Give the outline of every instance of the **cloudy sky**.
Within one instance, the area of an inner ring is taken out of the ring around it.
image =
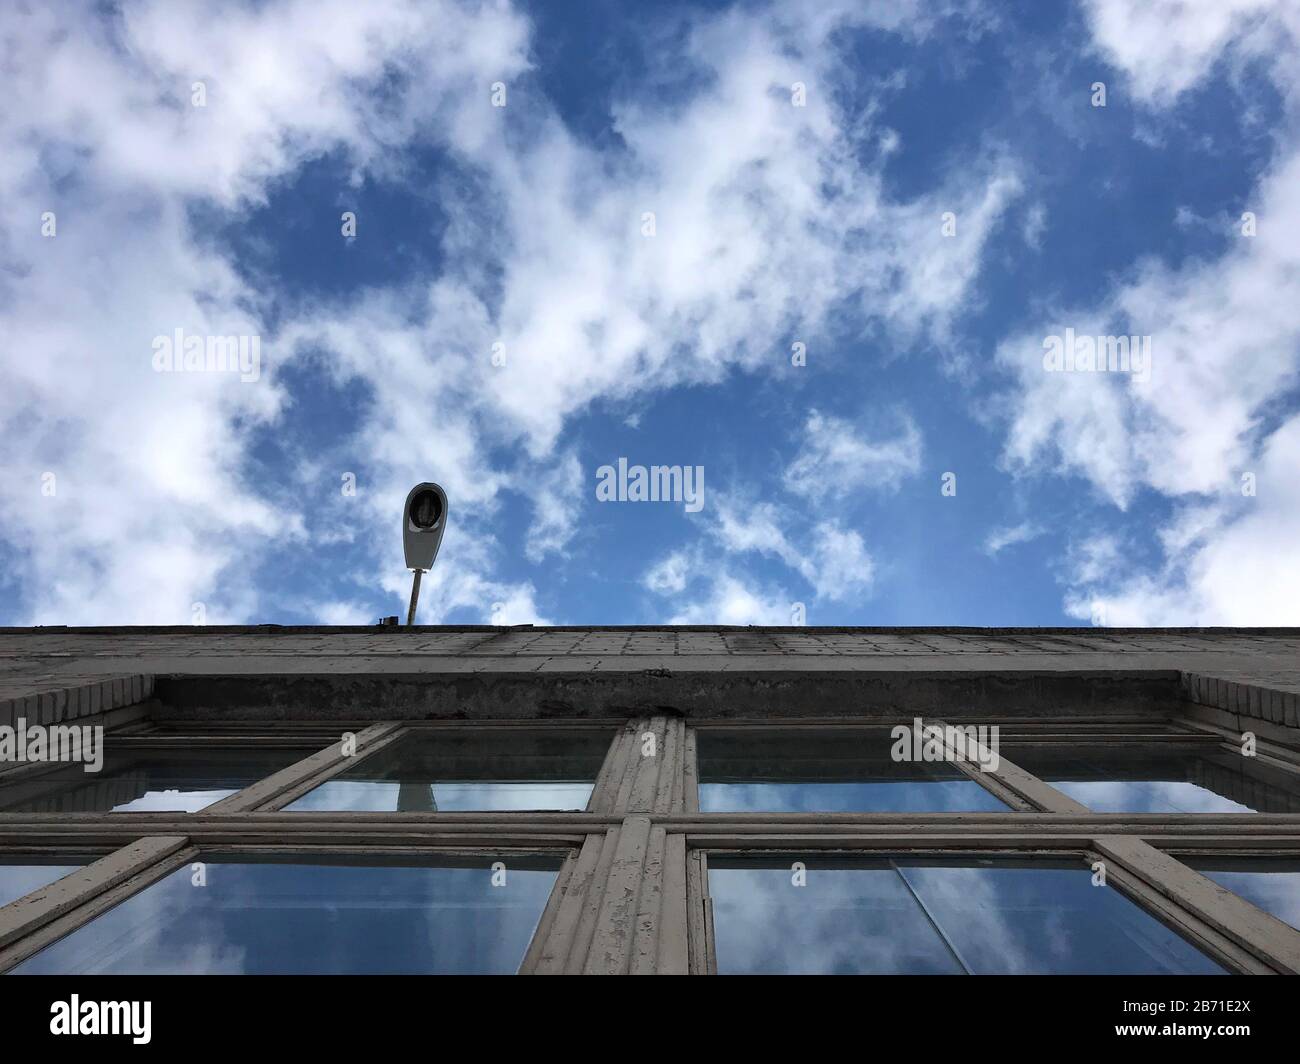
[[[436,479],[450,496],[449,530],[420,600],[424,623],[660,623],[1260,625],[1300,624],[1300,0],[904,0],[786,3],[478,2],[468,0],[13,3],[0,11],[0,455],[0,624],[368,623],[405,609],[399,510],[412,483]],[[598,499],[599,468],[626,465],[702,467],[703,503]],[[253,372],[231,372],[159,354],[180,337],[243,337]],[[1108,337],[1133,337],[1134,358],[1087,372],[1085,354]],[[1075,345],[1068,368],[1050,364],[1054,336]]]

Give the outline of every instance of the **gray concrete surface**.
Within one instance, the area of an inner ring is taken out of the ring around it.
[[[153,694],[186,715],[303,718],[414,719],[428,717],[574,717],[666,711],[695,716],[887,714],[915,709],[959,715],[1166,712],[1181,699],[1289,728],[1300,724],[1300,629],[648,628],[287,628],[257,627],[0,629],[0,722],[24,712],[28,719],[61,720],[130,704]]]

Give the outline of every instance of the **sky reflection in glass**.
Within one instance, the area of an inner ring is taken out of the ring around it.
[[[1095,812],[1172,813],[1300,812],[1300,777],[1260,764],[1253,759],[1216,749],[1183,750],[1153,747],[1143,749],[1087,748],[1064,751],[1006,747],[1002,755]]]
[[[15,974],[97,973],[225,974],[367,974],[512,973],[518,968],[557,875],[560,858],[506,858],[506,884],[493,886],[490,857],[473,862],[343,864],[325,856],[300,863],[206,859],[206,885],[194,885],[188,864],[15,967]]]
[[[1005,811],[1009,807],[954,765],[941,762],[896,762],[889,756],[894,740],[886,728],[822,729],[815,731],[746,731],[708,728],[698,731],[699,799],[701,812],[894,812]]]
[[[412,733],[360,760],[348,770],[286,806],[290,811],[462,811],[585,810],[613,736],[609,730],[439,729]]]
[[[31,892],[45,886],[83,866],[77,863],[45,864],[32,857],[23,856],[11,858],[0,858],[0,906],[6,905]]]
[[[0,784],[0,812],[198,811],[316,752],[319,746],[298,749],[241,747],[211,747],[200,750],[168,749],[148,750],[121,746],[108,749],[100,772],[87,774],[81,764],[66,764],[48,772]]]
[[[967,863],[906,859],[777,859],[709,856],[709,868],[718,968],[721,973],[876,974],[1145,974],[1218,973],[1224,969],[1111,887],[1093,887],[1089,870],[1081,864],[975,861]],[[791,865],[800,860],[807,866],[805,886],[794,886]]]
[[[1213,881],[1295,928],[1300,929],[1300,861],[1289,859],[1262,858],[1255,859],[1188,861],[1194,868]]]

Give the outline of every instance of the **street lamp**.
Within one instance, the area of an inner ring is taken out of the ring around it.
[[[413,625],[416,612],[422,573],[431,569],[439,549],[446,523],[447,505],[446,493],[437,483],[425,482],[413,487],[406,498],[403,516],[403,542],[406,566],[413,571],[413,583],[407,621],[408,626]]]

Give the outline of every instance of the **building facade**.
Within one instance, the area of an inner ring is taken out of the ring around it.
[[[740,972],[1300,972],[1300,630],[600,628],[257,628],[0,630],[0,972],[465,972],[685,974]]]

